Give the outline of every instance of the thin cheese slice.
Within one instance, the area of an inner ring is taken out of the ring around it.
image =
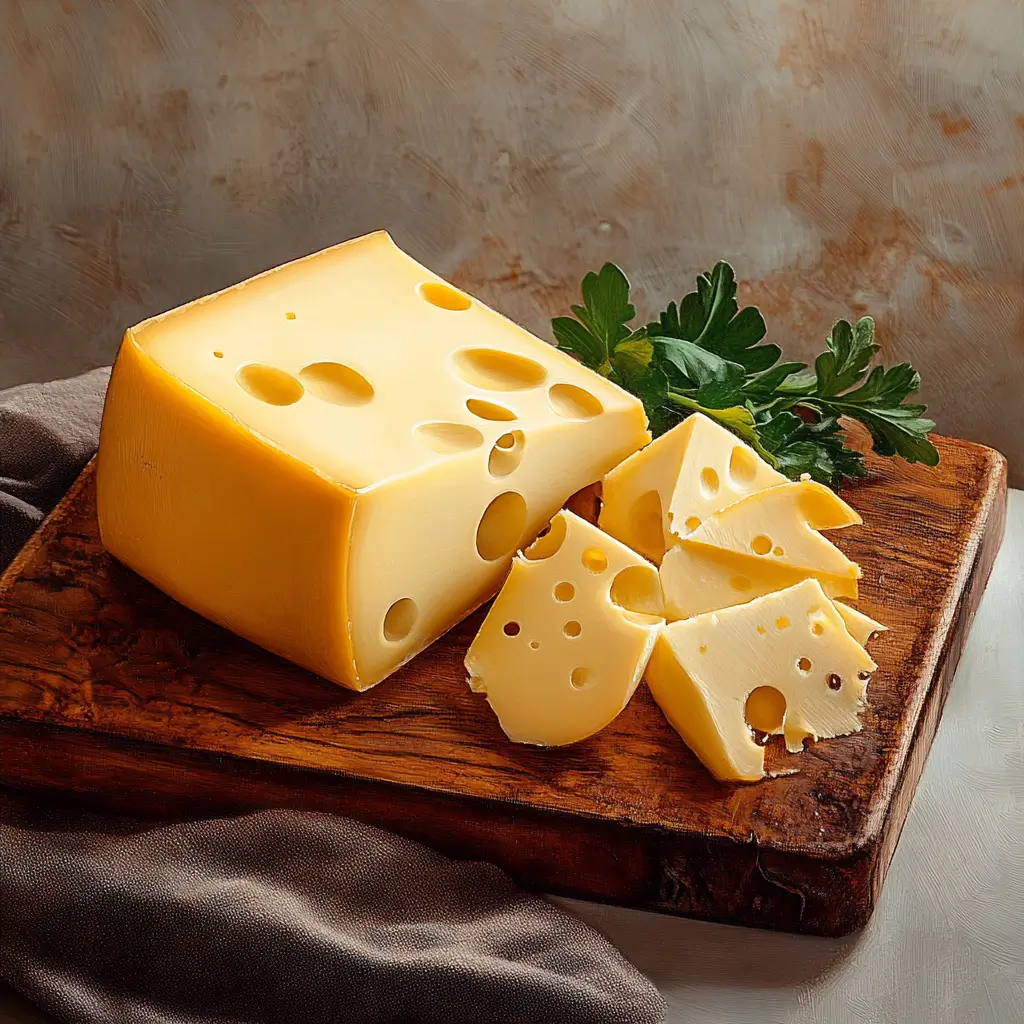
[[[98,512],[102,541],[115,556],[182,603],[250,640],[348,687],[363,689],[383,679],[498,590],[517,548],[533,539],[570,494],[595,481],[650,439],[641,402],[447,283],[398,249],[386,233],[378,232],[307,257],[135,326],[125,336],[107,394],[98,461]]]
[[[850,506],[824,485],[808,480],[787,483],[752,494],[707,518],[683,543],[727,550],[764,564],[782,566],[813,576],[857,580],[860,575],[859,567],[818,531],[860,524],[862,519]]]
[[[796,584],[812,575],[809,571],[746,556],[728,550],[677,541],[666,553],[660,567],[660,574],[664,593],[666,618],[672,621],[741,604]],[[857,579],[819,574],[819,581],[829,598],[843,597],[856,598],[858,594]]]
[[[878,633],[887,631],[887,627],[871,618],[865,614],[841,602],[836,602],[835,607],[843,619],[849,633],[857,642],[864,646]]]
[[[801,750],[804,740],[838,736],[858,731],[868,680],[876,666],[862,646],[849,634],[843,619],[816,580],[810,578],[790,588],[723,611],[698,616],[665,626],[647,670],[646,679],[655,699],[677,731],[710,771],[721,780],[755,780],[764,777],[764,748],[756,742],[751,727],[766,733],[783,732],[789,750]]]
[[[751,493],[786,482],[786,478],[763,461],[753,449],[711,419],[698,412],[613,469],[604,479],[602,490],[601,528],[658,564],[675,536],[686,536],[694,531],[706,517]]]
[[[639,683],[663,623],[658,572],[634,552],[567,510],[553,518],[550,531],[514,560],[510,574],[464,659],[472,690],[485,694],[506,735],[515,742],[556,747],[584,740],[609,724],[624,708]]]

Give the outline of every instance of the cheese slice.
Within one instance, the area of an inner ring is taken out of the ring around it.
[[[737,605],[792,586],[813,575],[810,571],[747,556],[724,549],[677,541],[665,554],[660,567],[660,575],[664,594],[666,618],[673,621]],[[819,573],[818,577],[827,596],[857,598],[858,584],[856,579]]]
[[[742,555],[751,562],[788,567],[809,576],[856,580],[860,577],[860,569],[818,531],[860,524],[862,519],[850,506],[824,485],[808,480],[802,480],[772,487],[748,496],[709,517],[685,539],[683,543],[727,550]]]
[[[600,478],[650,439],[641,402],[431,273],[378,232],[312,255],[140,324],[127,332],[113,371],[103,419],[98,466],[98,512],[102,541],[115,556],[185,605],[253,641],[345,686],[361,690],[383,679],[498,590],[517,548],[533,539],[570,494]]]
[[[756,452],[729,431],[702,414],[696,413],[612,470],[602,482],[601,528],[658,564],[675,537],[691,534],[707,516],[752,493],[788,481],[759,457]]]
[[[662,625],[660,588],[656,569],[634,552],[567,510],[553,518],[550,531],[514,560],[509,576],[464,659],[473,691],[485,694],[505,734],[516,742],[550,747],[579,742],[604,728],[622,711],[638,685]]]
[[[851,636],[860,644],[864,646],[879,633],[887,631],[887,627],[871,618],[865,614],[841,602],[836,602],[835,607],[842,618]]]
[[[847,630],[843,619],[815,579],[808,579],[792,587],[731,608],[666,625],[645,674],[650,690],[672,725],[711,772],[721,780],[754,780],[764,777],[764,748],[755,741],[752,727],[766,733],[783,732],[790,751],[800,750],[806,738],[834,737],[858,731],[868,678],[877,666]]]

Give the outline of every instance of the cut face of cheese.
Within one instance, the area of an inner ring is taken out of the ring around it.
[[[887,631],[887,627],[859,611],[840,602],[836,602],[835,607],[842,618],[851,636],[860,644],[864,646],[878,633]]]
[[[673,621],[741,604],[796,584],[812,575],[809,571],[750,557],[723,549],[677,541],[666,553],[659,569],[664,593],[666,618]],[[848,577],[837,577],[821,574],[819,579],[827,596],[857,598],[858,580]]]
[[[424,269],[381,232],[328,249],[130,328],[113,371],[102,428],[98,468],[99,523],[103,542],[115,556],[185,605],[253,641],[345,686],[362,690],[387,676],[499,589],[516,549],[531,540],[570,494],[594,481],[649,440],[641,402]]]
[[[662,625],[660,588],[656,569],[629,549],[567,510],[562,511],[553,519],[550,531],[514,561],[509,575],[464,660],[473,690],[485,694],[506,735],[515,742],[547,746],[565,745],[585,739],[606,726],[622,711],[638,685]]]
[[[645,675],[652,694],[675,729],[711,772],[720,780],[754,780],[764,777],[764,749],[754,739],[752,728],[768,734],[783,733],[790,751],[800,750],[804,740],[843,735],[858,731],[868,678],[876,666],[862,646],[849,634],[842,618],[817,581],[810,578],[790,588],[732,608],[695,617],[665,626]]]
[[[748,560],[769,565],[783,566],[809,576],[856,580],[860,575],[859,567],[817,531],[861,524],[861,517],[826,486],[807,480],[787,483],[752,494],[709,517],[682,542],[726,550],[743,556]]]
[[[601,528],[658,564],[675,536],[685,537],[693,532],[706,517],[747,495],[787,481],[736,436],[707,417],[697,412],[612,470],[603,480]]]

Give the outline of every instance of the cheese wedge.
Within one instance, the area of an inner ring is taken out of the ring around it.
[[[115,556],[188,607],[270,650],[346,686],[361,690],[383,679],[498,590],[517,547],[532,540],[569,495],[600,477],[650,439],[641,402],[426,270],[379,232],[313,255],[130,328],[114,366],[103,419],[98,466],[98,512],[102,541]]]
[[[600,525],[604,530],[658,564],[676,536],[684,537],[692,533],[706,517],[751,493],[788,481],[759,457],[756,452],[729,431],[702,414],[696,413],[612,470],[603,480]]]
[[[567,510],[554,517],[550,531],[514,560],[509,576],[464,659],[472,690],[485,694],[506,735],[515,742],[557,747],[583,740],[608,725],[624,708],[638,685],[662,625],[660,588],[656,569],[634,552]]]
[[[815,579],[808,579],[792,587],[738,606],[665,626],[645,674],[650,690],[671,724],[711,772],[720,780],[755,780],[764,777],[764,748],[755,741],[752,727],[766,733],[783,732],[789,750],[800,750],[806,738],[834,737],[858,731],[868,678],[877,666],[847,630],[843,619]]]
[[[862,519],[850,506],[824,485],[808,480],[802,480],[772,487],[748,496],[709,517],[682,542],[731,551],[754,563],[787,567],[808,576],[855,580],[861,575],[858,567],[818,531],[860,524]]]
[[[871,618],[865,614],[841,602],[836,602],[835,607],[842,618],[851,636],[860,644],[864,646],[879,633],[887,631],[887,627]]]
[[[740,604],[792,586],[813,575],[809,571],[750,557],[723,549],[677,541],[665,554],[660,567],[667,621],[674,621]],[[857,579],[819,574],[819,580],[827,596],[856,598],[858,593]]]

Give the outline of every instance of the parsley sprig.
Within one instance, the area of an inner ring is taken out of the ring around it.
[[[805,363],[782,361],[781,347],[763,341],[768,329],[757,307],[738,308],[734,270],[727,262],[719,262],[711,272],[699,275],[696,290],[669,305],[654,322],[635,328],[629,325],[637,318],[626,275],[611,262],[584,277],[581,304],[572,306],[573,317],[556,317],[551,321],[558,347],[642,399],[656,437],[697,410],[713,418],[753,446],[765,460],[794,480],[804,473],[835,488],[845,479],[866,473],[861,454],[847,445],[839,417],[855,418],[867,427],[877,453],[935,466],[940,458],[927,436],[934,426],[922,405],[903,404],[920,386],[920,376],[909,363],[868,368],[879,348],[874,341],[874,321],[866,316],[854,323],[838,320],[810,371]]]

